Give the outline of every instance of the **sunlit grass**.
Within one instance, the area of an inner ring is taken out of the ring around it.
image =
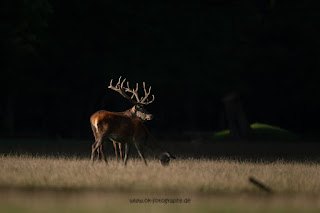
[[[242,162],[226,159],[213,160],[205,159],[187,159],[173,160],[168,167],[162,167],[158,161],[153,159],[148,159],[149,165],[146,167],[140,159],[130,159],[126,168],[121,163],[113,159],[109,160],[107,165],[101,161],[95,163],[93,167],[87,158],[42,157],[22,156],[0,156],[0,187],[9,188],[31,188],[35,189],[39,188],[83,190],[87,189],[94,190],[104,190],[144,192],[179,192],[202,193],[223,193],[256,192],[260,190],[248,183],[248,177],[252,176],[262,181],[275,190],[280,193],[301,193],[316,194],[320,192],[320,182],[317,180],[320,175],[320,167],[317,163],[309,162],[286,162],[279,160],[271,163],[265,162],[256,163],[252,162]]]
[[[25,155],[18,156],[14,155],[4,156],[3,154],[0,158],[0,212],[114,212],[118,211],[129,212],[190,212],[213,211],[220,212],[224,211],[231,212],[285,212],[318,211],[320,204],[319,200],[320,184],[318,180],[320,173],[320,166],[315,162],[310,161],[300,162],[278,160],[273,162],[255,162],[226,159],[211,160],[207,159],[180,159],[172,161],[168,167],[162,167],[157,160],[149,159],[147,168],[140,159],[129,159],[127,167],[113,159],[109,159],[108,166],[103,162],[96,162],[92,167],[88,158],[66,157],[36,157]],[[191,198],[191,204],[133,204],[128,201],[133,198]],[[255,186],[251,185],[247,180],[250,175],[261,181],[274,190],[274,194],[268,195]]]

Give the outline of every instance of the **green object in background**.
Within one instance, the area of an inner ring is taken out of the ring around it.
[[[272,140],[276,141],[277,140],[282,141],[295,140],[299,139],[297,135],[287,130],[283,129],[279,127],[266,124],[259,123],[255,123],[250,125],[251,130],[248,139],[253,140]],[[212,138],[215,141],[227,140],[231,140],[230,130],[228,128],[227,130],[223,130],[215,133]]]

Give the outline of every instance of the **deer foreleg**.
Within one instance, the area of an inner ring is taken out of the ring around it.
[[[139,155],[144,162],[147,167],[147,162],[144,156],[143,146],[142,145],[138,145],[135,143],[136,148]]]
[[[124,165],[126,166],[128,158],[128,157],[130,150],[130,146],[127,142],[125,145],[125,150]]]
[[[123,160],[122,148],[122,144],[120,143],[118,143],[119,148],[119,152],[121,160],[122,162]]]
[[[103,152],[103,148],[101,147],[103,147],[101,143],[100,148],[97,149],[100,150],[102,158],[104,159],[106,164],[108,163],[106,157]]]
[[[113,145],[115,150],[116,160],[118,160],[118,156],[117,145],[115,141],[113,141]]]

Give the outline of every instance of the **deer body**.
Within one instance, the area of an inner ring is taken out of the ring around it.
[[[160,155],[161,164],[165,165],[171,158],[175,158],[169,153],[164,151],[164,150],[155,140],[141,120],[137,118],[132,118],[127,116],[122,113],[118,113],[102,110],[93,114],[90,119],[91,124],[93,129],[95,133],[96,142],[92,145],[91,162],[93,163],[95,151],[100,147],[102,143],[106,140],[116,141],[122,144],[123,142],[126,146],[124,164],[126,165],[127,163],[130,147],[133,144],[136,148],[140,156],[146,165],[147,165],[144,155],[144,147],[147,147],[152,150],[155,154]],[[102,155],[106,162],[107,162],[105,157],[102,153]]]
[[[139,98],[138,91],[138,84],[136,84],[136,89],[130,89],[129,84],[129,82],[127,82],[127,87],[124,87],[124,83],[126,80],[121,81],[121,77],[120,77],[116,86],[113,86],[112,83],[113,80],[110,81],[110,85],[107,87],[117,92],[123,96],[126,99],[135,105],[133,107],[123,112],[118,112],[128,117],[133,118],[138,118],[143,121],[152,120],[153,116],[146,110],[145,110],[144,106],[149,104],[153,102],[154,100],[154,95],[152,95],[152,99],[150,102],[148,99],[149,94],[150,96],[151,87],[149,87],[148,93],[145,86],[145,82],[143,82],[143,88],[145,93],[145,97]],[[120,157],[122,161],[122,144],[117,141],[110,138],[110,140],[112,140],[115,151],[116,158],[118,161],[118,157],[117,144],[119,147]],[[97,142],[96,136],[98,130],[99,131],[100,130],[94,128],[94,123],[91,122],[91,124],[94,136]],[[103,152],[102,147],[102,143],[98,149],[97,148],[98,157],[99,159],[99,153],[101,153],[102,157],[105,158],[102,152]],[[126,92],[132,93],[131,99]]]
[[[128,138],[129,135],[132,135],[133,127],[135,119],[132,119],[132,122],[130,122],[131,119],[123,114],[122,113],[110,112],[103,110],[101,110],[92,115],[90,119],[92,124],[94,124],[94,127],[97,131],[97,136],[99,140],[103,135],[107,135],[109,140],[116,141],[123,141],[123,140]],[[127,131],[123,132],[124,128]]]
[[[123,112],[114,113],[117,114],[121,114],[130,118],[137,118],[141,120],[142,121],[152,120],[153,117],[152,114],[148,113],[144,108],[138,105],[136,105],[131,108]],[[113,143],[113,144],[115,151],[116,158],[118,161],[118,150],[117,145],[119,148],[119,152],[121,161],[123,159],[122,148],[122,144],[118,142],[119,141],[115,138],[109,138]],[[98,155],[98,159],[99,157],[99,153],[103,152],[102,151],[102,145],[101,143],[100,148],[97,149]],[[97,122],[91,120],[91,124],[96,124],[93,122]],[[97,111],[100,112],[106,112],[108,111],[100,110],[102,111]],[[92,129],[94,133],[95,131],[95,129],[93,128]],[[97,128],[96,128],[97,131],[99,129]]]

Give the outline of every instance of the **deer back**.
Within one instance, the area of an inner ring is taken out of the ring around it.
[[[96,130],[98,138],[99,137],[105,136],[111,139],[121,142],[129,142],[133,140],[134,133],[137,132],[136,135],[141,134],[146,135],[144,130],[142,121],[136,118],[132,118],[125,115],[122,113],[112,112],[101,110],[92,115],[90,119],[91,124]]]

